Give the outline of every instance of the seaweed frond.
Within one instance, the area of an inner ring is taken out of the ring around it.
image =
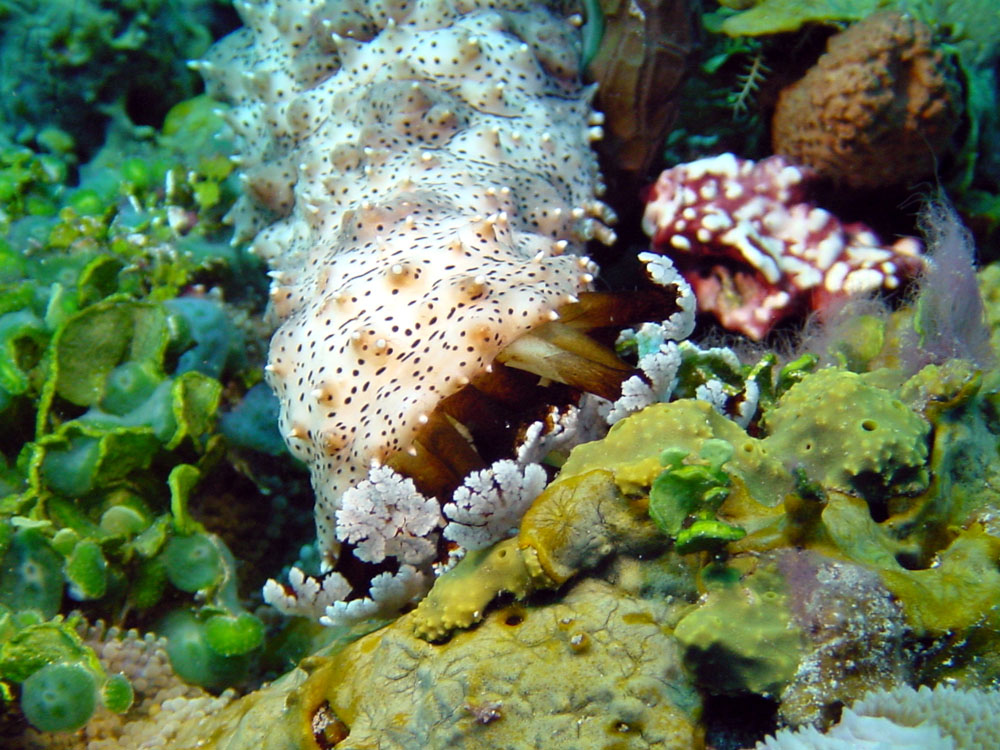
[[[740,119],[748,115],[750,110],[749,102],[754,98],[763,82],[772,69],[763,61],[765,56],[763,47],[758,46],[744,70],[737,78],[739,89],[731,93],[728,98],[732,111],[734,119]]]

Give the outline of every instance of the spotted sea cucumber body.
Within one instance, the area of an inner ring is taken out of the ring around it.
[[[595,158],[589,147],[599,120],[590,110],[592,91],[578,82],[576,32],[557,11],[519,0],[269,0],[236,4],[245,26],[217,44],[197,66],[205,77],[209,93],[232,104],[228,118],[240,137],[245,193],[232,212],[238,238],[253,238],[253,247],[272,266],[272,308],[281,322],[270,346],[268,380],[281,401],[281,427],[293,452],[310,466],[317,497],[317,525],[322,549],[335,551],[334,518],[341,494],[394,452],[407,449],[427,412],[487,367],[504,345],[554,316],[554,309],[589,287],[596,267],[579,253],[586,238],[608,238],[607,208],[593,197],[602,189]]]

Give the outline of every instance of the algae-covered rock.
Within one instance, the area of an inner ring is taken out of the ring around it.
[[[342,750],[425,748],[586,748],[611,746],[621,748],[700,748],[695,722],[699,699],[680,666],[677,648],[663,624],[674,620],[672,606],[661,600],[632,599],[605,582],[586,578],[557,603],[545,606],[510,606],[492,612],[477,629],[457,634],[448,644],[430,645],[413,638],[411,618],[405,617],[391,627],[354,644],[333,659],[332,670],[344,678],[334,680],[327,695],[331,711],[346,724],[350,732]]]
[[[963,367],[927,371],[903,389],[921,417],[876,379],[833,368],[810,374],[786,391],[765,417],[766,438],[754,437],[704,403],[685,399],[650,407],[620,422],[603,440],[577,447],[524,517],[517,536],[470,555],[441,577],[415,611],[349,645],[310,658],[288,676],[213,716],[173,747],[374,750],[417,748],[702,748],[700,696],[764,696],[774,701],[780,723],[821,726],[861,694],[912,682],[953,679],[984,686],[996,679],[1000,618],[996,613],[1000,540],[989,525],[996,499],[987,474],[967,462],[990,463],[998,447],[987,395],[964,386]],[[698,519],[676,512],[665,529],[650,517],[651,495],[663,472],[678,474],[659,488],[668,495],[690,490],[701,498],[718,488],[727,496],[711,512],[748,532],[743,539],[692,553],[680,548],[673,533]]]
[[[507,539],[487,549],[470,552],[436,584],[426,598],[421,601],[414,616],[417,635],[430,641],[442,639],[456,629],[468,627],[482,618],[488,605],[500,594],[509,593],[522,600],[529,592],[554,585],[547,578],[532,576],[515,539]]]
[[[316,750],[320,747],[314,734],[314,714],[323,701],[320,691],[324,683],[308,679],[326,661],[318,657],[304,660],[302,664],[275,682],[245,696],[214,713],[193,716],[177,731],[164,745],[170,750],[194,750],[200,748],[211,750]]]
[[[794,544],[820,546],[870,564],[895,563],[894,555],[914,552],[889,529],[882,529],[872,517],[898,507],[886,495],[925,488],[929,424],[886,390],[870,385],[854,373],[833,368],[808,375],[787,391],[767,415],[768,438],[758,439],[702,401],[687,399],[653,405],[617,423],[604,439],[575,447],[555,481],[538,497],[523,519],[517,538],[469,558],[441,578],[417,610],[419,634],[434,641],[481,619],[490,601],[505,591],[521,599],[539,589],[554,588],[614,555],[660,554],[672,546],[676,553],[760,552]],[[711,502],[700,500],[693,507],[677,494],[692,488],[678,476],[707,473],[713,478],[707,491],[719,490]],[[701,523],[736,533],[686,541]],[[803,500],[805,481],[814,482],[821,499]],[[725,446],[725,458],[703,467],[711,452]],[[843,520],[842,508],[851,509],[854,498],[861,510]],[[831,505],[826,499],[828,493],[844,497]],[[825,507],[830,513],[829,523],[819,521]],[[864,494],[864,501],[846,493]]]
[[[938,537],[938,547],[951,541],[954,527],[967,527],[972,523],[982,524],[993,535],[1000,536],[1000,525],[996,511],[1000,504],[1000,464],[997,460],[1000,429],[996,406],[999,370],[983,371],[973,363],[965,360],[950,360],[941,365],[927,365],[902,385],[900,394],[924,414],[934,427],[929,462],[932,478],[931,486],[917,497],[891,502],[889,507],[891,524],[912,536]]]
[[[618,491],[614,475],[606,471],[592,471],[581,475],[562,477],[551,485],[526,513],[517,540],[528,561],[529,567],[558,585],[567,581],[576,574],[593,568],[610,555],[654,553],[664,550],[665,541],[649,517],[645,505],[636,502]]]
[[[414,613],[416,632],[422,638],[439,641],[456,629],[467,627],[482,618],[490,602],[499,594],[507,592],[520,599],[537,590],[557,587],[581,572],[593,568],[610,555],[662,551],[666,542],[647,515],[645,508],[627,499],[619,490],[611,473],[604,470],[594,470],[553,482],[536,500],[524,517],[518,537],[501,542],[486,550],[470,553],[450,571],[441,577]]]
[[[992,629],[995,643],[1000,643],[1000,613],[996,594],[1000,591],[1000,537],[989,535],[978,524],[960,533],[951,544],[939,553],[935,566],[920,570],[906,570],[898,566],[879,571],[887,586],[899,600],[914,632],[923,637],[941,637],[952,633],[984,628]]]
[[[746,692],[775,697],[794,675],[804,651],[806,641],[802,630],[793,622],[787,587],[776,572],[764,569],[746,577],[742,582],[726,582],[712,587],[699,607],[683,618],[673,632],[685,651],[685,661],[701,683],[715,693],[739,693]]]
[[[941,364],[930,364],[922,368],[905,382],[900,389],[900,399],[930,422],[936,422],[942,416],[965,405],[981,391],[983,376],[983,371],[972,362],[961,359],[950,359]]]
[[[491,612],[477,628],[459,633],[447,643],[435,645],[415,637],[412,613],[331,655],[314,657],[280,681],[238,701],[171,744],[170,750],[199,747],[205,750],[286,750],[335,746],[339,750],[425,750],[429,748],[532,750],[539,748],[618,748],[622,750],[696,750],[703,747],[698,721],[701,700],[682,666],[669,627],[686,604],[672,604],[662,598],[637,598],[602,580],[585,579],[570,589],[560,601],[549,604],[507,606]]]
[[[764,559],[773,561],[787,592],[786,602],[793,622],[805,636],[805,643],[794,677],[785,685],[780,697],[779,714],[781,722],[792,725],[818,724],[833,718],[842,704],[871,690],[889,689],[912,678],[911,656],[904,648],[907,626],[902,609],[880,576],[866,566],[824,555],[811,550],[783,549]]]
[[[763,554],[758,560],[737,560],[734,564],[754,566],[740,578],[734,566],[709,578],[708,590],[697,608],[684,615],[673,632],[683,649],[683,659],[700,685],[713,694],[757,694],[778,700],[780,720],[791,725],[814,724],[833,718],[841,704],[872,689],[889,689],[903,683],[909,674],[902,645],[906,627],[901,609],[880,577],[866,567],[808,550],[784,549]]]

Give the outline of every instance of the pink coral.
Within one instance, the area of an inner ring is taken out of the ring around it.
[[[723,154],[680,165],[664,171],[651,189],[643,220],[643,228],[652,238],[654,250],[671,256],[695,291],[699,310],[714,314],[725,327],[759,340],[779,321],[791,315],[810,310],[821,313],[850,295],[894,288],[923,269],[920,242],[913,238],[903,238],[886,247],[869,228],[859,223],[845,224],[827,211],[807,201],[807,189],[815,174],[777,155],[755,162]]]

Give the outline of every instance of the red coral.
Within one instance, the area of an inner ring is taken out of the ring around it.
[[[829,212],[807,202],[807,188],[815,173],[776,155],[755,163],[727,153],[676,166],[663,172],[651,190],[643,219],[643,229],[652,237],[654,249],[673,258],[695,291],[699,310],[713,313],[724,326],[760,340],[780,319],[807,310],[822,312],[834,303],[853,294],[895,288],[924,268],[919,240],[906,237],[884,247],[874,233],[862,224],[843,224]]]

